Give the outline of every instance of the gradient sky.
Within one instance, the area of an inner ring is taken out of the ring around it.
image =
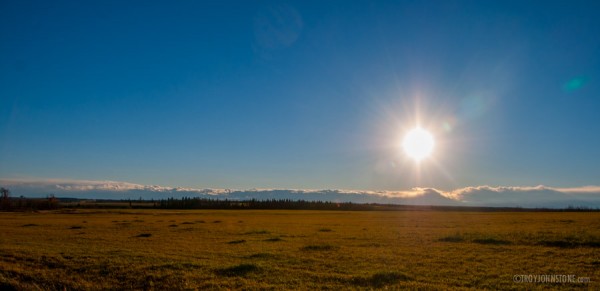
[[[332,188],[380,190],[399,190],[417,186],[447,189],[476,185],[575,187],[600,184],[600,1],[355,1],[239,1],[1,1],[0,6],[0,178],[51,178],[128,181],[133,183],[193,187],[234,188]],[[436,136],[435,155],[418,165],[404,156],[399,147],[402,135],[418,123]]]

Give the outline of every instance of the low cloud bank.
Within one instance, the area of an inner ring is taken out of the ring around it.
[[[542,207],[552,208],[581,207],[600,208],[600,186],[587,186],[571,188],[556,188],[543,186],[527,187],[502,187],[480,186],[466,187],[448,191],[443,191],[432,188],[416,188],[404,191],[324,190],[270,189],[233,190],[229,189],[202,189],[135,184],[126,182],[54,179],[0,179],[0,186],[11,189],[12,196],[39,197],[45,197],[52,194],[58,197],[67,197],[93,199],[155,199],[190,197],[239,200],[252,199],[264,200],[269,199],[282,199],[363,203],[382,203],[415,205],[525,207],[531,208]]]

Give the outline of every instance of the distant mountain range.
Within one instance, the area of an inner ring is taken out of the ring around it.
[[[324,190],[278,189],[250,189],[244,190],[222,189],[202,189],[135,184],[126,182],[55,179],[0,179],[0,186],[10,189],[12,197],[45,197],[52,194],[58,197],[69,197],[89,199],[159,199],[189,197],[195,197],[219,199],[242,200],[255,199],[259,200],[274,199],[283,199],[317,201],[419,205],[460,206],[520,207],[531,208],[556,208],[577,207],[600,208],[600,186],[589,186],[573,188],[555,188],[542,186],[528,187],[496,187],[486,186],[466,187],[448,191],[444,191],[432,188],[416,188],[405,191],[373,191],[332,189]]]

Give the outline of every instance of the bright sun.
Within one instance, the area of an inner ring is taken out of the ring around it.
[[[434,145],[434,139],[432,135],[427,131],[417,127],[408,132],[403,139],[402,146],[406,154],[418,162],[430,155],[433,149]]]

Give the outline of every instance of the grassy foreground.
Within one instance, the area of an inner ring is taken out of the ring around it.
[[[418,288],[423,289],[469,288],[504,289],[600,289],[600,212],[506,212],[392,211],[386,212],[364,211],[349,212],[335,211],[226,211],[222,210],[184,211],[138,210],[82,210],[69,212],[15,213],[0,213],[0,289],[32,290],[37,289],[241,289],[324,289]],[[563,274],[589,278],[589,283],[514,283],[513,276]]]

